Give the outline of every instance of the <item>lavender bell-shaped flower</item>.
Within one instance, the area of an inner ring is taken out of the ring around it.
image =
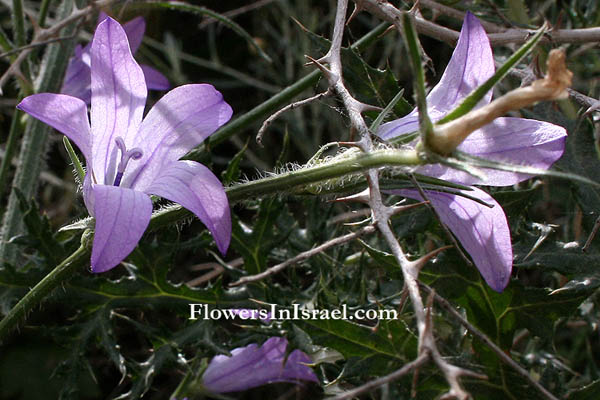
[[[254,344],[232,350],[231,357],[220,355],[215,356],[210,362],[202,377],[202,383],[204,388],[214,393],[224,393],[241,391],[270,383],[281,382],[292,382],[307,381],[318,382],[317,378],[311,368],[306,365],[311,363],[311,359],[306,354],[299,350],[293,350],[286,358],[287,339],[279,337],[272,337],[261,346]]]
[[[91,100],[91,84],[90,73],[91,59],[90,52],[92,44],[91,42],[83,48],[81,45],[76,46],[73,56],[70,61],[65,74],[63,85],[60,92],[64,94],[80,98],[89,105]],[[135,54],[141,44],[145,31],[146,24],[143,17],[137,17],[122,25],[128,38],[131,52]],[[170,88],[169,82],[165,76],[155,69],[147,65],[142,64],[141,67],[145,77],[148,89],[157,90],[166,90]],[[102,11],[99,15],[97,26],[109,16]]]
[[[83,185],[85,203],[91,215],[95,217],[95,232],[91,259],[92,271],[103,272],[115,267],[134,249],[148,225],[152,211],[151,194],[177,202],[194,213],[210,230],[220,251],[225,254],[231,238],[231,222],[228,201],[222,185],[216,176],[206,167],[196,162],[178,160],[231,118],[232,109],[213,86],[206,84],[193,84],[177,87],[169,92],[157,102],[142,120],[147,94],[146,82],[143,71],[133,58],[125,31],[114,19],[107,18],[97,27],[90,50],[91,86],[91,108],[89,120],[85,101],[68,95],[44,93],[26,97],[17,107],[60,131],[75,143],[85,157],[87,170]]]
[[[497,291],[502,291],[508,283],[512,267],[512,250],[510,234],[505,214],[499,204],[490,196],[481,190],[475,188],[467,193],[495,207],[491,208],[460,196],[430,191],[426,192],[443,221],[458,239],[469,254],[490,287]],[[564,128],[547,122],[511,117],[502,117],[474,132],[458,147],[460,151],[483,158],[515,164],[524,164],[538,168],[548,169],[563,154],[565,144],[566,132]],[[481,24],[473,14],[467,12],[459,40],[448,65],[440,81],[427,96],[428,112],[434,123],[458,105],[464,98],[495,73],[494,61],[489,40]],[[486,170],[487,179],[482,181],[462,171],[436,164],[419,167],[416,172],[464,185],[510,186],[529,178],[531,176],[508,171]],[[418,113],[416,109],[405,117],[383,124],[377,134],[387,140],[419,130]],[[403,190],[392,192],[415,199],[422,199],[416,190]],[[492,95],[491,90],[476,107],[490,103]]]

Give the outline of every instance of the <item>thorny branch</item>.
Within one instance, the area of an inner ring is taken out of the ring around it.
[[[262,139],[266,130],[271,124],[275,120],[281,115],[286,112],[322,99],[330,95],[331,94],[330,89],[326,91],[318,94],[305,99],[290,104],[271,115],[268,119],[264,121],[256,136],[256,141],[262,146]]]
[[[370,391],[385,384],[398,379],[407,374],[412,370],[416,370],[423,365],[429,360],[429,355],[427,352],[423,352],[414,360],[406,364],[398,370],[390,374],[371,381],[363,385],[332,398],[331,400],[345,400],[354,398],[362,394]]]
[[[258,274],[250,276],[244,277],[230,284],[231,287],[246,284],[264,279],[281,271],[291,265],[321,253],[330,248],[353,240],[361,236],[375,232],[376,228],[372,225],[368,225],[359,230],[330,240],[322,244],[307,251],[301,253],[294,257],[272,267]]]
[[[428,354],[445,376],[450,388],[445,397],[450,398],[466,399],[470,396],[462,387],[459,381],[460,377],[465,375],[481,377],[482,376],[447,363],[442,357],[437,348],[431,327],[427,321],[427,317],[417,282],[417,278],[421,267],[429,256],[413,261],[409,261],[395,237],[390,227],[389,219],[392,213],[392,209],[384,205],[379,187],[378,170],[372,169],[366,173],[369,189],[368,203],[372,211],[372,216],[374,223],[386,241],[402,270],[406,288],[413,306],[419,335],[419,355]],[[345,86],[342,75],[341,48],[344,27],[346,22],[347,0],[338,0],[334,28],[332,38],[331,47],[326,55],[320,59],[313,61],[327,79],[330,88],[334,90],[341,99],[349,115],[352,130],[359,133],[361,139],[355,144],[363,151],[369,153],[375,149],[366,124],[362,116],[362,112],[370,108],[353,97]],[[398,19],[393,19],[394,24],[398,27]],[[329,68],[324,67],[324,63],[329,64]]]
[[[547,399],[554,400],[558,400],[555,396],[546,389],[538,382],[531,377],[528,371],[523,368],[517,363],[482,332],[466,320],[447,300],[436,293],[428,286],[423,283],[419,282],[421,287],[428,293],[433,293],[436,302],[438,303],[464,326],[472,335],[476,337],[484,343],[505,363],[514,369],[542,393]]]
[[[272,267],[258,274],[250,276],[244,277],[230,284],[229,287],[237,286],[261,280],[280,272],[289,266],[309,258],[315,255],[320,254],[328,249],[351,241],[365,235],[376,232],[375,225],[371,224],[356,231],[337,237],[309,250],[302,252],[294,257]],[[426,202],[421,202],[403,206],[399,206],[393,207],[391,214],[397,214],[411,208],[417,207],[426,204]]]
[[[569,29],[558,29],[550,31],[541,41],[556,43],[571,43],[594,42],[600,40],[600,28]],[[377,0],[353,0],[359,10],[365,10],[385,21],[395,24],[400,23],[400,16],[402,12],[390,3]],[[416,28],[418,32],[423,34],[448,43],[454,45],[458,39],[459,33],[455,31],[436,24],[418,15],[416,17]],[[489,23],[484,26],[489,33],[488,35],[491,45],[516,44],[521,44],[526,42],[532,33],[528,30],[512,28],[501,32],[496,31],[496,26],[491,29]],[[435,3],[438,10],[440,9],[440,5],[432,1],[421,2],[422,6],[424,2],[431,7]]]

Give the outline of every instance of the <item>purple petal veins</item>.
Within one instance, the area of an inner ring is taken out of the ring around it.
[[[91,46],[91,42],[87,46],[83,47],[79,44],[76,48],[74,54],[69,63],[61,91],[61,93],[82,99],[86,104],[90,104],[91,98],[90,60]],[[132,20],[124,24],[123,28],[128,38],[132,54],[135,53],[141,44],[145,32],[146,24],[143,17],[137,17]],[[142,65],[143,74],[148,88],[154,90],[166,90],[170,88],[169,80],[161,73],[150,66]],[[98,18],[97,26],[109,17],[106,13],[100,12]]]
[[[427,195],[443,221],[455,235],[472,258],[485,280],[494,290],[502,291],[508,283],[512,266],[512,250],[509,231],[504,212],[491,196],[475,188],[469,194],[496,205],[491,209],[460,196],[428,191]],[[462,151],[492,160],[517,164],[524,164],[540,168],[548,168],[561,157],[565,146],[566,130],[562,127],[545,122],[520,118],[504,117],[474,132],[457,148]],[[494,74],[494,61],[489,40],[481,24],[473,14],[467,12],[457,45],[442,78],[427,97],[428,111],[432,120],[437,121],[454,108],[473,90]],[[482,181],[466,173],[437,164],[418,167],[416,172],[453,182],[469,185],[475,184],[497,186],[511,186],[532,176],[506,171],[486,170],[487,180]],[[418,111],[415,109],[405,117],[383,124],[377,134],[386,140],[418,130]],[[421,199],[415,190],[393,191],[409,198]],[[493,94],[490,90],[476,107],[489,103]]]
[[[104,272],[118,265],[136,246],[148,225],[152,211],[151,194],[157,194],[178,202],[196,214],[212,233],[220,251],[224,254],[229,246],[231,235],[231,219],[228,201],[221,182],[207,168],[198,163],[178,159],[209,136],[231,118],[232,111],[219,92],[210,85],[187,85],[173,90],[159,100],[143,120],[147,91],[144,73],[134,59],[130,48],[139,46],[144,27],[143,18],[136,19],[127,25],[128,32],[109,16],[98,25],[91,46],[79,50],[78,68],[90,67],[91,83],[91,107],[89,119],[85,102],[69,95],[43,93],[26,97],[17,107],[60,131],[73,140],[85,157],[88,172],[83,183],[83,196],[88,211],[96,220],[91,263],[93,272]],[[134,187],[135,179],[139,174],[143,177]]]
[[[489,207],[462,196],[453,194],[431,191],[425,191],[427,197],[437,212],[441,220],[454,234],[471,257],[487,283],[494,290],[501,292],[508,283],[512,269],[512,249],[510,231],[504,211],[501,207],[489,194],[477,188],[472,188],[474,190],[463,192],[467,195],[479,199],[493,207]],[[400,195],[421,201],[421,197],[417,190],[407,189],[392,192]]]

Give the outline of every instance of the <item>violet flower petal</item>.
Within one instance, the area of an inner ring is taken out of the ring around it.
[[[302,380],[317,382],[315,374],[309,367],[301,363],[310,362],[310,358],[300,351],[295,349],[285,361],[287,342],[286,338],[271,337],[260,348],[255,344],[251,344],[245,347],[234,349],[231,357],[220,355],[214,357],[209,364],[202,378],[204,387],[213,393],[224,393],[240,391],[275,382],[295,382]]]
[[[94,203],[95,225],[95,230],[91,260],[92,272],[97,273],[104,272],[118,265],[136,246],[147,227],[152,213],[152,202],[146,194],[131,189],[106,185],[92,185]]]
[[[61,93],[80,98],[89,105],[91,101],[90,56],[91,42],[83,48],[79,45],[76,47],[74,56],[70,60],[65,76],[63,85],[61,89]],[[141,44],[145,30],[145,21],[143,17],[137,17],[122,26],[128,38],[131,52],[135,53]],[[166,90],[170,88],[169,80],[162,74],[156,70],[148,66],[141,66],[145,74],[147,88],[155,90]],[[109,17],[106,13],[100,11],[97,24],[98,25]]]
[[[219,180],[208,168],[201,164],[193,161],[175,161],[164,168],[154,181],[144,192],[154,194],[175,202],[194,213],[207,227],[212,234],[221,253],[225,254],[229,245],[231,237],[231,221],[229,205],[223,186]]]
[[[521,118],[503,117],[474,132],[459,146],[458,150],[486,159],[518,165],[525,164],[532,167],[547,169],[563,155],[567,133],[563,127],[546,122]],[[464,172],[437,164],[433,164],[417,168],[416,172],[441,179],[468,185],[475,184],[493,186],[509,186],[530,178],[530,175],[513,172],[488,169],[484,169],[487,179],[483,181]]]
[[[495,68],[491,47],[485,31],[476,17],[472,13],[467,12],[456,47],[439,83],[434,87],[427,97],[428,112],[432,121],[437,121],[454,108],[470,93],[494,74]],[[382,138],[388,140],[403,134],[418,131],[418,112],[415,108],[411,113],[404,117],[381,125],[377,134]],[[489,103],[492,95],[491,89],[477,106]]]
[[[457,45],[445,70],[439,82],[428,95],[428,106],[444,114],[452,110],[467,96],[495,73],[495,64],[489,40],[485,31],[478,19],[471,13],[467,11]],[[485,105],[491,101],[492,92],[490,89],[477,106]]]
[[[122,26],[128,38],[131,51],[133,54],[136,53],[142,42],[145,31],[146,25],[144,18],[140,16],[133,19],[123,24]]]
[[[157,90],[168,90],[171,86],[167,78],[161,73],[157,70],[147,65],[141,64],[140,66],[143,71],[148,89]]]
[[[136,52],[142,42],[146,27],[145,19],[143,17],[139,16],[123,24],[122,27],[125,32],[127,36],[132,54]],[[97,20],[96,27],[102,22],[110,16],[103,11],[100,11],[99,15]]]
[[[511,239],[507,219],[501,206],[487,193],[477,188],[473,188],[473,190],[464,192],[468,195],[479,199],[495,207],[491,208],[461,196],[442,192],[426,191],[426,195],[437,212],[442,222],[449,228],[472,258],[476,266],[489,286],[500,293],[507,285],[511,274],[513,261]],[[396,194],[418,200],[423,200],[417,190],[408,189],[390,191]]]
[[[139,132],[132,146],[142,149],[144,155],[137,163],[137,168],[128,173],[124,181],[126,186],[142,191],[146,190],[170,163],[179,159],[230,119],[233,110],[223,99],[222,94],[209,84],[191,84],[178,87],[170,91],[155,104],[145,117],[140,127]]]
[[[147,94],[146,86],[143,72],[132,56],[127,38],[123,29],[116,21],[109,17],[99,24],[93,39],[91,51],[91,86],[92,90],[91,109],[91,121],[93,158],[91,164],[97,183],[110,185],[114,182],[117,159],[120,154],[115,142],[116,137],[122,137],[127,148],[134,148],[133,144],[141,122]]]
[[[64,80],[60,92],[63,94],[68,95],[82,99],[87,104],[89,104],[91,100],[91,88],[89,49],[92,45],[88,44],[84,49],[80,44],[76,46],[73,57],[71,59],[67,67]]]
[[[91,160],[91,144],[90,127],[87,112],[86,104],[81,100],[77,98],[60,94],[42,93],[29,96],[23,99],[17,106],[17,108],[29,114],[35,118],[53,127],[65,135],[74,142],[81,151],[87,160]]]

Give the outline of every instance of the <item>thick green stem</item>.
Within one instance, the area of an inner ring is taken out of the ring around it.
[[[421,133],[421,141],[428,147],[433,134],[433,125],[429,117],[427,106],[425,84],[425,77],[422,65],[421,48],[418,39],[417,33],[413,21],[414,17],[408,13],[404,13],[402,19],[404,34],[404,38],[408,53],[411,67],[415,78],[414,89],[416,98],[416,102],[419,113],[419,129]]]
[[[50,2],[53,0],[43,0],[41,5],[40,8],[38,19],[38,25],[43,28],[45,24],[48,13]]]
[[[65,283],[73,274],[83,261],[87,259],[88,253],[87,245],[83,245],[66,259],[47,275],[17,303],[0,322],[0,343],[24,317],[36,307],[57,287]]]
[[[357,152],[346,156],[342,156],[329,162],[305,167],[273,176],[226,188],[226,193],[231,204],[248,198],[288,191],[302,186],[320,182],[371,169],[386,166],[403,166],[418,165],[422,163],[415,150],[384,149],[367,153]],[[150,222],[149,229],[154,230],[192,216],[190,212],[180,206],[176,205],[154,213]]]
[[[300,186],[315,183],[374,168],[385,166],[398,166],[417,165],[421,163],[415,150],[383,149],[369,153],[357,152],[345,154],[334,160],[265,178],[228,188],[226,192],[231,203],[253,196],[265,195],[290,190]],[[15,327],[24,316],[36,306],[55,288],[68,280],[82,260],[87,257],[91,236],[84,233],[81,247],[58,266],[41,281],[26,295],[19,302],[0,323],[0,341]],[[150,224],[149,229],[156,229],[190,216],[190,212],[179,206],[175,206],[153,214]]]

